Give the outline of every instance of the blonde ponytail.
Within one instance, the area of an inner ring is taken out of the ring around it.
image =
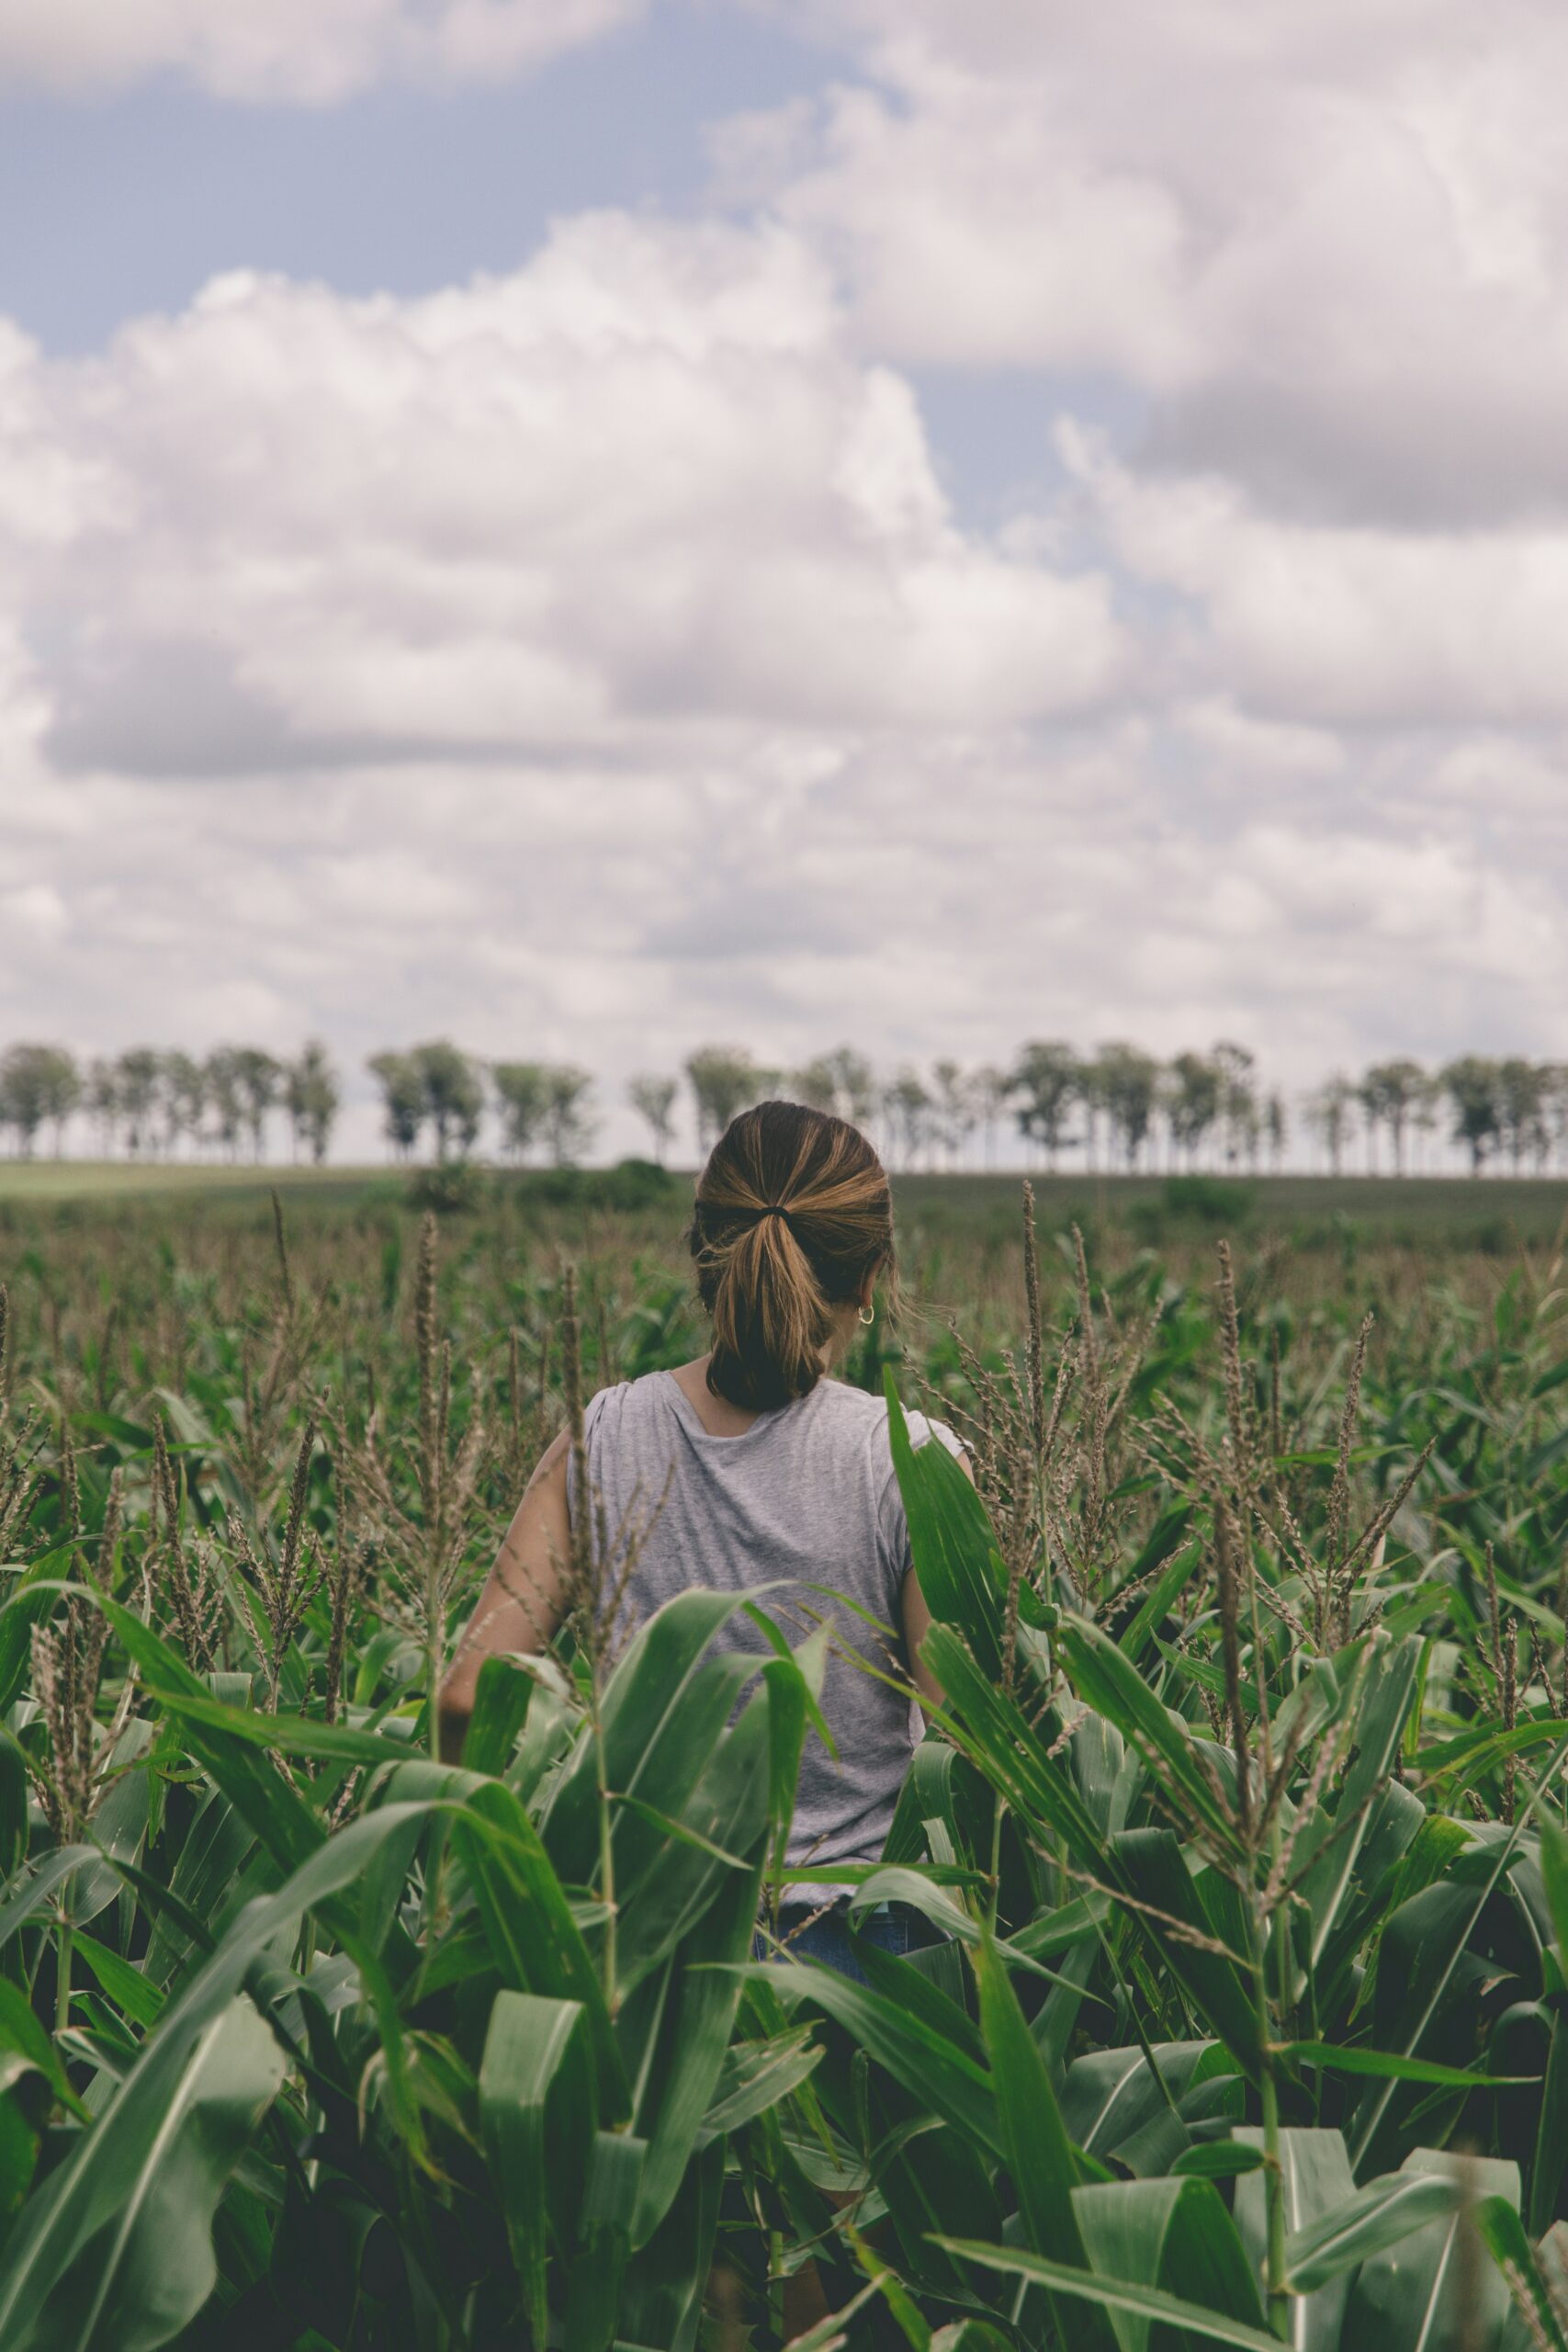
[[[848,1123],[799,1104],[771,1102],[739,1115],[715,1148],[698,1182],[690,1238],[703,1303],[712,1317],[714,1342],[707,1384],[714,1392],[748,1409],[769,1410],[807,1394],[818,1379],[836,1307],[859,1300],[868,1274],[893,1272],[891,1199],[886,1173],[867,1139]]]

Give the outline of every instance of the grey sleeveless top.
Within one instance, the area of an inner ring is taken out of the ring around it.
[[[795,1645],[825,1617],[835,1626],[819,1702],[839,1752],[836,1761],[815,1733],[807,1730],[787,1867],[822,1869],[822,1880],[786,1890],[787,1900],[827,1900],[833,1862],[872,1863],[879,1858],[908,1763],[919,1715],[892,1690],[841,1655],[839,1640],[886,1669],[887,1650],[907,1672],[900,1598],[911,1564],[908,1527],[889,1448],[885,1400],[825,1376],[807,1396],[761,1415],[740,1435],[712,1436],[671,1373],[661,1371],[598,1392],[585,1416],[588,1481],[615,1554],[617,1530],[628,1529],[663,1501],[631,1569],[620,1626],[635,1625],[690,1586],[737,1592],[784,1581],[759,1602]],[[763,1635],[737,1611],[715,1645],[770,1656]],[[963,1448],[947,1425],[911,1411],[907,1421],[916,1446],[934,1435],[955,1454]],[[875,1630],[833,1597],[841,1594],[877,1622]]]

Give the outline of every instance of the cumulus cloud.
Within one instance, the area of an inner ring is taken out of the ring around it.
[[[239,275],[213,283],[185,315],[138,322],[91,363],[49,364],[13,343],[0,386],[0,433],[15,459],[17,513],[0,510],[0,554],[55,708],[52,751],[62,766],[227,775],[430,752],[487,760],[525,745],[605,746],[649,725],[1004,726],[1097,703],[1116,684],[1126,649],[1105,577],[1010,559],[953,521],[906,381],[848,353],[822,270],[788,232],[664,228],[604,214],[566,226],[524,272],[420,301],[346,300],[323,288]]]
[[[1100,438],[1067,426],[1059,436],[1063,455],[1093,499],[1109,543],[1129,570],[1189,599],[1199,619],[1193,662],[1262,713],[1325,725],[1561,724],[1568,718],[1568,673],[1562,657],[1562,617],[1568,602],[1568,530],[1519,524],[1483,531],[1399,533],[1382,526],[1315,523],[1268,512],[1223,475],[1169,478],[1117,462]]]
[[[515,74],[602,35],[641,11],[642,0],[0,0],[0,85],[77,94],[116,87],[155,73],[177,73],[223,99],[321,104],[335,103],[384,78],[434,80],[491,79]]]
[[[807,131],[797,103],[773,129],[753,118],[718,143],[722,166],[770,184],[778,208],[835,256],[869,346],[896,358],[969,366],[1111,370],[1151,396],[1147,459],[1182,470],[1219,466],[1280,506],[1409,526],[1564,510],[1568,470],[1559,423],[1568,393],[1568,152],[1556,130],[1556,96],[1568,72],[1568,19],[1547,0],[1502,0],[1481,19],[1455,0],[1375,0],[1354,6],[1278,0],[1242,11],[1200,0],[1113,0],[1090,10],[994,0],[824,0],[818,18],[857,47],[872,79],[829,92]]]
[[[1437,1059],[1460,1046],[1557,1054],[1568,963],[1568,693],[1558,642],[1568,582],[1560,413],[1568,384],[1562,149],[1546,112],[1568,36],[1535,0],[1503,0],[1482,29],[1456,0],[1111,0],[1093,12],[1000,0],[815,0],[814,28],[853,49],[860,79],[718,134],[719,218],[580,214],[514,273],[407,301],[235,272],[177,315],[135,320],[93,359],[53,361],[0,321],[0,1035],[49,1020],[84,1047],[243,1032],[281,1049],[321,1029],[351,1071],[383,1043],[447,1031],[479,1052],[557,1054],[620,1080],[731,1033],[782,1067],[848,1035],[879,1057],[996,1059],[1028,1034],[1139,1037],[1162,1053],[1234,1035],[1289,1083],[1389,1050]],[[227,89],[324,98],[387,71],[503,71],[455,43],[459,10],[328,0],[264,56],[278,9],[235,22],[172,0],[162,15],[129,4],[116,37]],[[919,390],[941,368],[1023,370],[1038,390],[1041,454],[1027,509],[987,533],[955,501]],[[496,4],[460,20],[510,39],[602,17]],[[20,52],[0,0],[0,74]],[[371,1146],[375,1113],[362,1099],[348,1140]],[[1091,414],[1110,383],[1122,422]]]

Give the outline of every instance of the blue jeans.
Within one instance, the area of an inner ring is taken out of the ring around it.
[[[851,1947],[848,1904],[842,1900],[812,1920],[812,1906],[782,1905],[779,1916],[779,1938],[786,1946],[783,1958],[822,1962],[855,1982],[867,1983],[865,1973]],[[863,1940],[893,1956],[904,1957],[920,1941],[930,1939],[917,1931],[924,1925],[906,1905],[884,1904],[859,1917],[858,1933]],[[757,1958],[777,1957],[760,1935],[753,1948]]]

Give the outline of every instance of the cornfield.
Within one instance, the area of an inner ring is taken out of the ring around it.
[[[1558,1255],[1217,1247],[1038,1234],[1032,1202],[1006,1242],[937,1223],[914,1237],[908,1345],[866,1334],[844,1375],[882,1388],[945,1702],[917,1752],[886,1853],[853,1898],[922,1913],[932,1939],[904,1961],[864,1946],[864,1984],[795,1960],[774,1933],[795,1776],[823,1663],[823,1635],[779,1613],[775,1655],[749,1679],[709,1645],[732,1600],[694,1589],[614,1654],[594,1632],[594,1563],[552,1656],[487,1663],[461,1767],[439,1762],[432,1695],[533,1461],[595,1385],[682,1360],[700,1345],[664,1216],[528,1208],[509,1195],[436,1224],[385,1199],[333,1213],[40,1214],[5,1231],[0,1693],[0,2343],[7,2352],[397,2352],[780,2346],[786,2281],[812,2262],[833,2313],[797,2344],[1123,2352],[1286,2342],[1317,2352],[1568,2352],[1568,1325]],[[973,1443],[976,1487],[939,1445],[909,1451],[898,1396],[948,1418]]]

